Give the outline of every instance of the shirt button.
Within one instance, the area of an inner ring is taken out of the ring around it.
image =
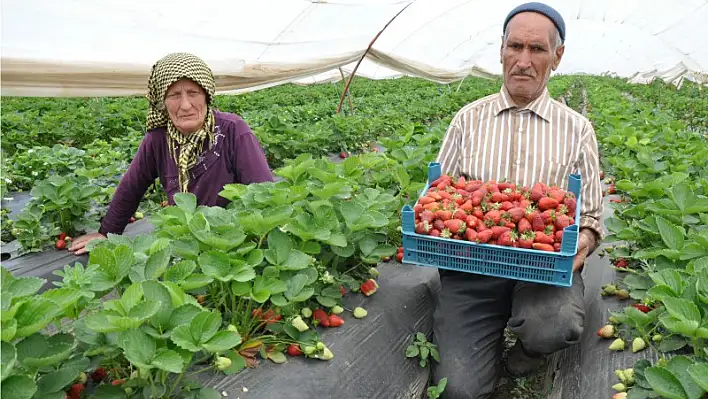
[[[520,160],[516,160],[515,163],[518,165],[521,163]]]

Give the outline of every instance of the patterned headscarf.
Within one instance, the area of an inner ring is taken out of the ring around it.
[[[167,133],[168,148],[178,167],[179,173],[179,186],[181,192],[187,192],[189,181],[189,169],[197,163],[205,139],[208,138],[210,143],[214,143],[214,114],[210,104],[215,92],[215,80],[212,72],[208,65],[201,59],[194,55],[186,53],[171,53],[159,60],[153,65],[148,84],[148,92],[147,97],[150,107],[148,112],[146,129],[149,131],[161,127],[166,127]],[[184,78],[190,79],[199,85],[206,93],[207,110],[204,124],[202,129],[187,136],[179,132],[170,119],[164,103],[167,90],[175,82]]]

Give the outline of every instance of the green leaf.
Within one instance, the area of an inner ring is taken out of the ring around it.
[[[139,329],[132,329],[134,330],[123,331],[120,336],[118,346],[124,350],[125,357],[134,365],[138,367],[149,367],[156,354],[157,346],[155,339]]]
[[[242,339],[238,332],[226,331],[218,331],[210,340],[203,344],[203,348],[212,353],[217,353],[224,352],[240,344]]]
[[[48,397],[49,395],[63,390],[63,388],[69,386],[79,375],[83,370],[76,368],[61,368],[63,369],[56,370],[49,373],[45,374],[37,380],[37,395],[42,398]]]
[[[152,280],[150,281],[144,281],[142,284],[143,289],[146,300],[152,301],[160,303],[159,309],[152,318],[151,321],[152,325],[159,329],[164,330],[167,328],[173,309],[171,297],[169,290],[161,283],[157,281]]]
[[[268,358],[272,361],[277,364],[281,364],[286,362],[286,358],[283,352],[282,352],[270,351],[272,352],[268,352]]]
[[[656,219],[659,230],[661,237],[665,244],[669,249],[678,250],[682,249],[684,245],[684,230],[680,227],[673,224],[662,217],[658,216],[657,215]]]
[[[680,273],[676,270],[672,269],[665,269],[658,272],[649,274],[652,280],[658,285],[663,285],[667,286],[672,290],[674,294],[673,296],[680,296],[683,291],[683,284]],[[645,287],[646,290],[651,287]]]
[[[672,187],[671,191],[670,191],[672,199],[682,213],[686,213],[685,211],[691,202],[696,202],[696,197],[692,190],[686,183],[682,183]]]
[[[120,386],[115,386],[107,384],[102,384],[97,387],[95,393],[89,398],[94,399],[127,399],[126,394],[124,389]]]
[[[229,358],[232,362],[231,366],[227,369],[223,371],[227,376],[232,375],[241,371],[246,367],[246,361],[244,357],[234,351],[229,351],[224,355]]]
[[[186,291],[192,290],[203,287],[213,282],[213,278],[207,276],[203,274],[198,273],[194,273],[189,276],[185,279],[179,282],[179,286]]]
[[[251,291],[251,283],[247,281],[243,282],[233,281],[231,285],[231,289],[233,294],[237,296],[247,296]]]
[[[170,330],[178,326],[191,323],[191,322],[202,310],[194,304],[185,304],[181,306],[174,309],[171,315],[170,320],[168,326]]]
[[[687,371],[688,373],[696,384],[701,387],[704,391],[708,391],[708,363],[699,363],[688,367]]]
[[[187,215],[191,215],[196,212],[197,204],[197,200],[195,195],[191,193],[178,193],[173,196],[175,204]]]
[[[659,344],[658,348],[661,352],[665,353],[669,352],[676,351],[683,348],[687,345],[686,339],[679,335],[672,335],[663,338]]]
[[[291,300],[302,291],[306,284],[308,279],[306,275],[299,273],[287,281],[287,289],[285,292],[286,297]]]
[[[418,346],[412,345],[411,345],[407,347],[406,352],[406,357],[410,358],[418,356],[420,352]]]
[[[36,333],[17,343],[17,360],[29,369],[38,369],[42,367],[53,366],[66,359],[71,355],[75,345],[75,340],[73,335],[61,333],[46,337],[40,333]]]
[[[59,313],[61,309],[52,301],[41,297],[34,297],[23,301],[19,306],[15,315],[15,319],[17,323],[17,328],[14,337],[17,338],[29,336],[45,328]]]
[[[32,295],[39,291],[46,281],[37,277],[23,277],[17,278],[10,275],[13,279],[8,282],[3,284],[2,288],[2,292],[10,295],[11,297],[16,298]]]
[[[271,296],[270,301],[272,304],[278,307],[283,307],[288,306],[289,302],[283,295],[279,294]]]
[[[668,361],[666,367],[673,375],[677,377],[689,399],[699,399],[702,397],[703,391],[693,380],[688,372],[688,368],[694,363],[690,359],[685,356],[675,356]]]
[[[218,251],[209,251],[199,256],[199,264],[203,273],[208,276],[218,280],[226,282],[231,280],[231,265],[229,257],[225,253]]]
[[[404,166],[400,164],[397,164],[394,170],[394,174],[400,186],[405,189],[405,188],[409,186],[410,184],[411,179]]]
[[[156,279],[162,276],[167,269],[171,256],[171,252],[170,248],[165,248],[154,253],[149,256],[145,266],[145,278],[149,280],[152,279]]]
[[[125,290],[122,295],[120,301],[122,305],[123,312],[128,313],[140,302],[144,295],[142,285],[139,283],[134,283]]]
[[[701,315],[697,306],[692,302],[679,298],[666,298],[664,303],[668,312],[674,317],[682,320],[700,323],[701,319]]]
[[[0,397],[4,398],[21,399],[31,399],[35,394],[38,388],[34,380],[28,376],[22,375],[15,375],[10,377],[0,383]]]
[[[160,348],[152,361],[152,365],[159,369],[174,373],[180,373],[183,371],[184,365],[182,357],[175,351],[163,348]]]
[[[317,296],[316,298],[319,303],[323,306],[328,307],[333,307],[338,304],[337,303],[335,299],[329,297],[321,296]]]
[[[675,375],[665,368],[661,367],[650,367],[645,370],[645,376],[654,391],[667,398],[668,399],[688,399],[688,398],[679,380]]]
[[[216,312],[202,311],[194,317],[190,324],[186,324],[176,327],[171,334],[171,339],[175,344],[184,349],[192,352],[196,352],[202,349],[202,344],[212,338],[216,333],[221,323],[220,315]]]
[[[11,343],[5,342],[0,342],[0,381],[4,381],[8,377],[14,366],[16,361],[16,352],[15,348]]]

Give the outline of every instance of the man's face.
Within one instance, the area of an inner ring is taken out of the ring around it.
[[[165,103],[169,117],[177,129],[184,134],[190,134],[200,129],[204,123],[207,109],[206,99],[206,95],[203,89],[196,83],[188,79],[181,79],[172,84],[168,89],[165,98]]]
[[[564,45],[554,51],[555,33],[555,27],[551,20],[540,14],[533,12],[524,12],[513,17],[507,26],[508,36],[502,44],[501,51],[501,57],[503,66],[504,84],[515,102],[525,105],[537,98],[543,91],[548,81],[551,71],[557,68],[564,51]]]

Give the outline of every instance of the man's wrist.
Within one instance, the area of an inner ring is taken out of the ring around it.
[[[591,244],[589,248],[589,253],[593,252],[596,248],[598,244],[599,238],[596,232],[592,229],[587,227],[582,227],[584,228],[581,228],[579,233],[585,235],[591,242]]]

